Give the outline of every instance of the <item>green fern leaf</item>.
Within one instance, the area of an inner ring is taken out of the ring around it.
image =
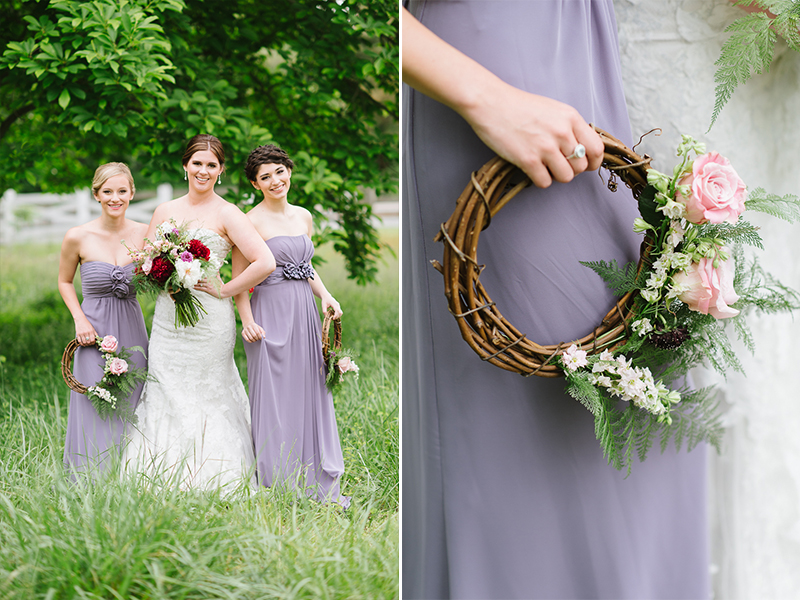
[[[615,258],[610,263],[605,261],[581,261],[581,264],[593,270],[605,280],[609,288],[618,296],[622,296],[628,292],[637,289],[637,265],[633,262],[628,263],[624,269],[620,268]]]
[[[759,187],[749,193],[749,196],[745,204],[747,210],[751,210],[765,213],[792,223],[800,221],[800,198],[790,194],[782,197],[774,194],[767,193],[764,189]]]

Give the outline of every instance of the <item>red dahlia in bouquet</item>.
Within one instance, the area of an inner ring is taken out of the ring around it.
[[[136,266],[133,282],[138,290],[151,293],[165,291],[170,294],[175,303],[175,327],[184,326],[194,326],[206,312],[199,298],[191,291],[200,279],[215,275],[220,266],[213,260],[209,249],[203,241],[196,236],[196,231],[190,231],[185,224],[178,226],[173,219],[164,222],[157,228],[155,240],[146,239],[143,250],[128,249]]]

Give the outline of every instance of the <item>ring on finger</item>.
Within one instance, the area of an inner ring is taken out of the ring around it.
[[[576,146],[574,150],[570,155],[565,158],[569,160],[575,158],[582,158],[586,155],[586,150],[585,146],[579,143]]]

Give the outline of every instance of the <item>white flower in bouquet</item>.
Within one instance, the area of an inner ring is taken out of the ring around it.
[[[181,260],[177,261],[175,265],[178,276],[181,283],[184,287],[190,288],[197,284],[202,276],[202,266],[199,260],[195,259],[189,262]]]

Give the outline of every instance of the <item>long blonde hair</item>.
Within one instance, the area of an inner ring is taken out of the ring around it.
[[[106,181],[110,178],[118,175],[122,175],[126,176],[130,184],[132,195],[135,193],[135,186],[131,172],[129,168],[126,164],[119,162],[111,162],[101,165],[96,169],[92,183],[92,194],[96,197],[100,189]]]

